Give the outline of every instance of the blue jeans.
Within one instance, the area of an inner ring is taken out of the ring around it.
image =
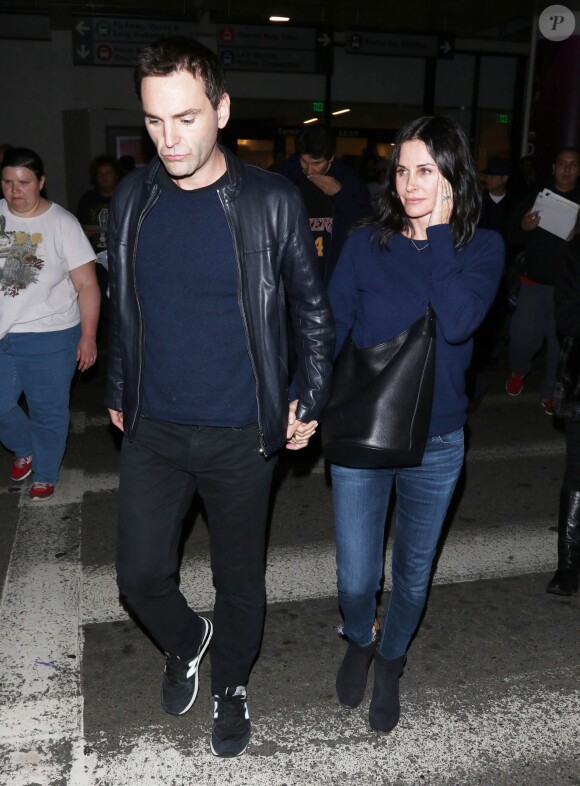
[[[379,650],[386,659],[396,659],[404,654],[418,625],[425,606],[433,561],[447,510],[463,464],[464,448],[463,429],[454,432],[429,438],[421,465],[409,468],[381,469],[355,469],[331,464],[337,558],[338,598],[345,622],[344,633],[348,639],[364,646],[373,641],[373,627],[382,577],[386,520],[391,490],[395,481],[396,497],[395,531],[392,553],[392,590],[383,625]]]
[[[33,456],[33,469],[35,482],[57,483],[68,434],[70,385],[76,368],[76,351],[80,336],[80,325],[65,330],[41,333],[9,333],[0,340],[0,442],[17,456]],[[17,403],[23,391],[28,405],[28,416]]]

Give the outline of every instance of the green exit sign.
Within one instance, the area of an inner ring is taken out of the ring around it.
[[[511,120],[511,118],[510,114],[506,113],[498,113],[496,116],[496,120],[498,124],[510,124]]]
[[[312,103],[312,111],[320,113],[324,112],[324,102],[320,101],[315,101],[313,102]]]

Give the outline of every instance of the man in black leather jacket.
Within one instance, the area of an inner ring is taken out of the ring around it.
[[[281,176],[243,165],[216,141],[230,115],[222,68],[215,55],[197,42],[171,38],[142,50],[135,73],[136,88],[143,104],[146,126],[159,154],[148,167],[124,178],[116,191],[109,216],[109,260],[111,311],[108,378],[106,401],[113,423],[124,432],[120,477],[117,573],[120,591],[167,656],[160,701],[167,713],[184,714],[198,695],[198,666],[211,641],[211,686],[215,703],[211,750],[215,755],[229,757],[243,754],[251,736],[245,689],[260,646],[265,608],[264,556],[267,509],[275,452],[285,445],[294,450],[306,446],[328,397],[334,341],[333,325],[311,240],[308,221],[299,192]],[[212,568],[216,592],[213,622],[190,609],[175,580],[182,521],[197,489],[202,497],[208,516]],[[288,395],[286,302],[296,342],[298,360],[292,397]]]

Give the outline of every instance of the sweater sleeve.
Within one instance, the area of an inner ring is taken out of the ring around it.
[[[344,245],[328,285],[328,295],[335,322],[336,341],[335,350],[335,357],[337,357],[346,339],[354,324],[357,304],[357,288],[355,262],[357,256],[356,247],[360,233],[356,232],[348,238]]]
[[[499,234],[489,230],[478,230],[471,242],[458,251],[454,247],[449,225],[443,224],[428,228],[427,233],[432,250],[432,257],[430,299],[446,342],[453,344],[459,344],[469,339],[483,320],[495,297],[504,267],[504,244]]]

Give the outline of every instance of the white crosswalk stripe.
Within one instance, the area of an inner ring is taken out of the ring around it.
[[[252,749],[259,754],[223,762],[218,769],[204,746],[198,745],[184,753],[176,748],[175,741],[154,728],[124,741],[123,749],[106,761],[91,757],[87,763],[92,773],[81,785],[150,786],[169,782],[174,786],[244,786],[271,786],[278,783],[287,786],[335,786],[339,784],[396,784],[400,786],[417,786],[421,783],[440,784],[455,776],[458,783],[467,784],[466,773],[474,771],[474,762],[480,762],[479,772],[484,776],[487,768],[495,772],[509,768],[514,760],[542,760],[549,765],[560,753],[553,743],[554,738],[573,751],[577,738],[578,697],[563,690],[550,690],[531,684],[522,700],[522,685],[517,682],[504,688],[501,699],[495,699],[479,686],[470,685],[459,707],[450,707],[433,691],[426,708],[408,708],[395,734],[380,738],[360,731],[364,726],[364,711],[348,712],[337,708],[333,714],[325,716],[324,729],[320,724],[320,712],[315,709],[303,709],[297,722],[281,711],[254,723]],[[276,729],[277,749],[264,760],[259,751],[272,736],[272,729]],[[470,706],[474,691],[479,693],[480,707],[475,711]],[[315,781],[312,774],[312,757],[305,753],[309,745],[316,762]],[[535,675],[526,675],[526,680],[533,684]],[[148,769],[143,772],[144,760]]]
[[[547,571],[554,566],[556,546],[556,533],[550,530],[551,521],[517,523],[500,530],[492,527],[479,529],[477,533],[451,530],[443,549],[434,578],[434,584],[438,585],[469,581],[507,577]],[[272,547],[268,553],[266,578],[269,603],[288,602],[333,596],[336,590],[335,553],[333,543],[316,543],[299,545]],[[89,567],[83,570],[83,619],[85,623],[110,622],[126,618],[126,613],[119,602],[115,574],[112,566]],[[199,611],[212,609],[214,601],[214,593],[208,557],[184,560],[180,573],[182,591]],[[391,587],[390,565],[392,551],[388,545],[385,563],[385,590]]]
[[[499,686],[483,680],[456,693],[454,701],[434,688],[418,702],[410,701],[396,735],[379,740],[365,729],[363,710],[348,714],[337,707],[327,710],[323,729],[315,708],[304,708],[297,717],[277,709],[255,721],[251,756],[216,766],[205,744],[183,749],[152,725],[125,739],[120,750],[86,750],[83,726],[83,702],[80,676],[84,625],[128,619],[119,601],[113,566],[81,566],[80,557],[82,503],[86,494],[115,491],[118,481],[117,473],[87,474],[78,469],[64,469],[54,497],[40,504],[28,500],[25,483],[20,493],[18,525],[0,607],[0,629],[10,633],[0,638],[0,664],[4,682],[2,695],[12,697],[0,705],[0,786],[65,783],[69,786],[214,786],[220,785],[289,786],[379,783],[416,784],[426,782],[434,786],[472,770],[475,758],[480,774],[490,767],[507,767],[516,759],[549,762],[565,751],[576,750],[580,695],[572,686],[576,671],[564,664],[549,674],[526,673]],[[551,570],[554,564],[556,539],[552,521],[527,519],[498,527],[496,522],[474,529],[451,527],[434,576],[435,585],[519,576]],[[285,603],[335,596],[334,545],[323,542],[273,547],[268,552],[267,579],[269,603]],[[558,434],[554,439],[517,445],[471,449],[467,463],[563,455],[563,441]],[[182,588],[200,612],[213,606],[213,589],[207,556],[184,560],[181,570]],[[73,417],[74,433],[107,424],[107,418]],[[260,755],[275,728],[276,751]],[[385,588],[390,588],[390,548],[386,558]],[[316,776],[312,781],[312,756],[316,756]],[[296,744],[296,740],[305,740],[309,753]],[[477,692],[479,707],[472,706]],[[324,471],[320,462],[314,472]]]

